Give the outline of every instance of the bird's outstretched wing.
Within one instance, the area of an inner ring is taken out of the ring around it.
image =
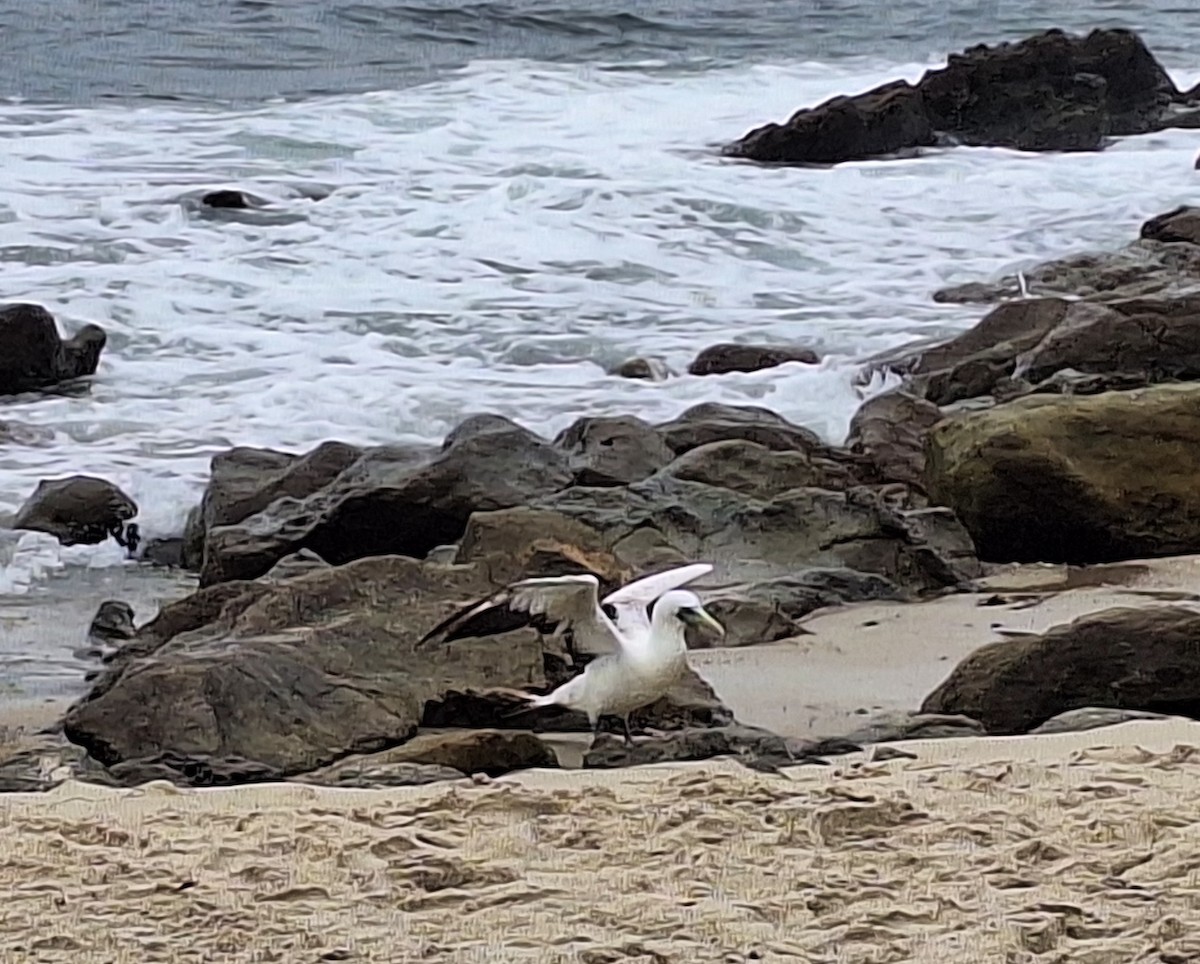
[[[650,632],[649,606],[663,594],[686,584],[712,571],[714,567],[708,563],[698,563],[667,570],[637,579],[606,596],[602,601],[603,607],[612,607],[615,614],[613,619],[620,633],[631,638],[640,638]]]
[[[417,649],[466,637],[493,635],[532,625],[545,632],[568,623],[578,636],[586,637],[590,648],[615,650],[623,644],[615,626],[600,609],[597,597],[599,585],[597,578],[589,573],[563,576],[531,578],[512,583],[486,599],[474,603],[454,613],[429,631],[416,645]]]

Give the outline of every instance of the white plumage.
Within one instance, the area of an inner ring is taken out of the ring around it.
[[[457,613],[432,630],[417,644],[419,648],[438,640],[449,641],[461,623],[501,606],[557,623],[559,632],[571,628],[577,649],[600,655],[586,666],[583,672],[546,695],[520,694],[533,707],[562,706],[586,713],[595,735],[602,715],[621,716],[627,744],[631,742],[628,714],[661,698],[687,668],[685,633],[688,625],[703,626],[723,636],[723,627],[706,611],[695,593],[677,588],[712,571],[712,564],[700,563],[665,571],[637,580],[598,600],[599,580],[587,574],[527,579],[510,585],[492,597]],[[610,607],[614,614],[611,619],[602,607]]]

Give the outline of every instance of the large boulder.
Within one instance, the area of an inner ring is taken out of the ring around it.
[[[91,324],[83,326],[71,339],[61,339],[53,315],[37,304],[18,303],[0,307],[0,396],[9,395],[51,387],[59,383],[95,374],[107,335],[100,327]]]
[[[421,559],[435,547],[455,542],[462,535],[471,513],[525,504],[569,486],[573,480],[568,454],[559,447],[500,416],[476,416],[453,430],[440,451],[427,458],[424,453],[389,447],[368,450],[321,489],[304,498],[283,497],[236,523],[209,528],[200,583],[206,586],[230,579],[250,579],[266,573],[280,558],[305,547],[333,565],[372,555],[399,554]]]
[[[890,154],[943,142],[1034,151],[1099,149],[1108,136],[1145,133],[1185,122],[1170,107],[1183,99],[1168,75],[1136,35],[1126,30],[1101,29],[1079,38],[1052,29],[1018,42],[976,47],[948,58],[947,66],[928,71],[915,86],[899,80],[851,97],[837,97],[794,114],[784,125],[769,124],[754,130],[724,149],[728,155],[773,163],[833,163]]]
[[[217,760],[235,758],[256,762],[277,778],[308,771],[350,754],[380,750],[412,738],[428,702],[454,689],[544,685],[543,645],[535,631],[527,629],[414,654],[414,643],[432,626],[467,600],[488,594],[493,585],[477,567],[439,567],[396,556],[365,559],[344,566],[320,570],[280,583],[224,583],[167,606],[113,657],[89,694],[65,716],[65,735],[105,766],[171,753]]]
[[[947,417],[930,431],[927,481],[931,498],[953,509],[972,536],[981,558],[991,561],[1063,562],[1081,564],[1200,551],[1200,390],[1197,384],[1175,384],[1088,396],[1031,396],[989,409]]]
[[[45,532],[57,538],[63,545],[98,544],[112,537],[125,546],[126,523],[138,514],[138,507],[130,497],[114,484],[106,480],[88,476],[75,475],[62,479],[41,481],[33,493],[19,509],[13,522],[13,528]]]
[[[969,655],[922,704],[923,713],[960,714],[981,722],[991,734],[1026,734],[1058,715],[1090,706],[1183,715],[1196,718],[1200,711],[1200,665],[1195,656],[1200,647],[1200,611],[1175,605],[1142,608],[1122,607],[1103,610],[1054,627],[1043,634],[987,644]]]

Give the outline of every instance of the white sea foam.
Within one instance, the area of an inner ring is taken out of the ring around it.
[[[83,471],[111,478],[140,502],[145,535],[176,533],[204,483],[211,453],[238,443],[301,451],[328,437],[361,444],[440,437],[468,413],[496,411],[552,434],[580,415],[633,412],[655,421],[705,400],[762,404],[837,441],[864,392],[852,383],[860,359],[918,336],[962,330],[980,317],[980,308],[933,305],[930,292],[948,283],[991,277],[1067,253],[1123,245],[1146,217],[1194,198],[1196,132],[1170,132],[1126,141],[1101,154],[1041,155],[959,148],[916,160],[863,162],[826,170],[761,168],[718,157],[716,145],[803,105],[900,75],[915,78],[926,65],[867,69],[809,63],[674,74],[505,61],[477,64],[448,80],[416,88],[228,111],[151,107],[54,108],[0,105],[6,176],[0,186],[0,243],[5,299],[42,302],[71,330],[90,320],[106,327],[111,339],[89,396],[2,403],[0,417],[54,428],[54,444],[0,450],[0,513],[15,509],[41,478]],[[634,354],[661,356],[678,372],[704,344],[731,339],[793,342],[817,349],[823,364],[650,384],[609,377],[604,367]],[[192,201],[202,189],[237,185],[278,200],[270,214],[203,214]],[[64,550],[61,556],[111,562],[118,557],[106,550]],[[298,196],[297,186],[333,190],[319,203]]]

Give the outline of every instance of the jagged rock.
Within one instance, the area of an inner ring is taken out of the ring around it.
[[[923,489],[925,469],[925,441],[928,431],[943,418],[937,405],[903,390],[894,390],[873,397],[860,406],[851,420],[846,446],[853,453],[860,454],[872,462],[881,479],[905,483]]]
[[[278,499],[302,500],[322,490],[363,456],[361,449],[336,441],[322,443],[304,455],[239,446],[212,458],[210,480],[199,507],[189,518],[185,535],[185,562],[191,569],[204,569],[208,535],[214,528],[236,524],[266,509]],[[419,460],[423,454],[410,450],[390,448],[376,451],[376,458],[382,451],[395,460],[409,463]]]
[[[644,479],[671,461],[673,453],[652,425],[632,416],[579,419],[561,433],[554,441],[567,452],[575,485],[622,485]]]
[[[1200,245],[1196,232],[1198,217],[1196,208],[1182,207],[1150,219],[1142,225],[1139,239],[1115,251],[1081,254],[1047,262],[1024,273],[1024,285],[1030,293],[1040,296],[1072,296],[1095,302],[1107,302],[1154,296],[1166,298],[1195,293],[1200,286]],[[1021,281],[1015,276],[1007,276],[994,283],[970,282],[945,288],[934,293],[934,302],[945,303],[993,302],[1021,297]]]
[[[425,785],[431,783],[464,779],[463,773],[458,770],[441,765],[406,762],[393,762],[387,759],[386,752],[378,754],[357,755],[323,768],[290,778],[294,782],[349,789],[374,789]]]
[[[705,608],[724,624],[726,635],[720,645],[730,647],[770,642],[803,633],[802,619],[819,608],[869,600],[904,599],[908,594],[890,581],[881,576],[844,569],[810,569],[791,576],[740,585],[732,585],[704,592]],[[702,634],[688,632],[689,648],[705,648],[710,644]]]
[[[0,306],[0,396],[10,395],[47,388],[64,382],[94,374],[106,342],[106,333],[98,326],[90,324],[82,327],[72,338],[64,340],[60,336],[53,316],[41,306],[27,302]]]
[[[975,47],[948,58],[947,66],[927,71],[915,86],[899,80],[851,97],[835,97],[815,107],[797,111],[784,125],[766,124],[724,148],[727,155],[770,163],[834,163],[902,152],[939,143],[1008,147],[1031,151],[1100,149],[1108,136],[1144,133],[1190,122],[1171,107],[1184,101],[1168,75],[1136,35],[1126,30],[1099,29],[1079,38],[1052,29],[1017,42]]]
[[[815,488],[794,488],[766,500],[744,495],[728,488],[677,479],[665,471],[643,481],[620,489],[575,487],[539,501],[537,508],[550,509],[582,522],[603,535],[620,552],[621,541],[639,529],[654,528],[686,558],[711,560],[716,566],[715,581],[751,581],[790,575],[802,567],[844,567],[885,576],[905,588],[927,589],[957,585],[979,574],[969,537],[947,509],[903,510],[890,505],[881,492],[861,486],[841,492]]]
[[[1200,492],[1194,483],[1200,471],[1200,385],[1182,384],[1089,396],[1031,396],[989,409],[949,417],[930,430],[928,485],[930,496],[953,510],[971,534],[981,558],[991,561],[1095,563],[1200,551]]]
[[[883,363],[908,375],[910,390],[939,405],[995,394],[1011,397],[1066,370],[1086,375],[1116,376],[1148,383],[1200,377],[1200,295],[1196,294],[1176,297],[1119,299],[1103,303],[1044,298],[1005,303],[995,308],[973,328],[945,344]],[[1017,393],[1011,390],[1012,382],[1025,383]]]
[[[817,364],[820,358],[811,349],[783,346],[748,345],[733,343],[720,343],[703,349],[691,363],[688,369],[689,374],[698,375],[724,374],[734,372],[748,373],[789,363]]]
[[[1180,606],[1156,606],[1144,608],[1119,607],[1103,610],[1053,627],[1043,634],[990,643],[976,650],[956,666],[948,678],[923,701],[922,713],[962,714],[982,722],[990,734],[1024,734],[1068,711],[1097,707],[1182,715],[1196,718],[1200,712],[1200,666],[1194,657],[1200,642],[1200,612]]]
[[[277,562],[262,579],[272,581],[281,581],[307,574],[313,571],[329,568],[329,564],[316,553],[309,549],[301,549],[296,552],[284,557]]]
[[[19,509],[12,528],[45,532],[57,538],[62,545],[97,544],[112,536],[125,545],[125,523],[137,515],[138,509],[134,501],[112,483],[102,479],[86,476],[77,475],[62,479],[41,481],[34,492]]]

